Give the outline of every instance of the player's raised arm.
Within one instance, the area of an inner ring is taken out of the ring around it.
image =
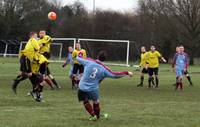
[[[156,52],[158,57],[165,63],[166,63],[166,61],[164,57],[163,57],[158,51]]]
[[[120,72],[115,72],[106,67],[105,76],[105,77],[114,78],[122,78],[120,77],[128,76],[132,77],[133,75],[133,73],[131,72],[126,71]]]
[[[69,56],[67,56],[63,64],[62,65],[63,69],[68,63],[68,59],[69,61],[68,57]]]

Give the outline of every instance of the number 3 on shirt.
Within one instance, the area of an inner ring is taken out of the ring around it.
[[[90,78],[94,79],[95,78],[97,73],[98,73],[98,69],[97,68],[93,68],[93,70],[90,76]]]

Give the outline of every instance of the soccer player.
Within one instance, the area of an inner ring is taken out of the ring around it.
[[[43,63],[47,63],[48,61],[45,57],[41,55],[41,57],[37,58],[41,61],[43,62],[41,63],[40,63],[37,61],[33,61],[31,64],[31,71],[32,75],[29,78],[30,82],[31,81],[33,88],[31,92],[30,90],[30,93],[35,100],[35,101],[40,102],[42,102],[43,98],[41,94],[43,90],[44,82],[46,81],[43,76],[42,74],[46,73],[44,72],[41,73],[41,72],[40,68]],[[45,69],[44,71],[46,71]]]
[[[184,75],[185,75],[188,81],[190,86],[193,86],[192,79],[191,81],[191,76],[189,75],[188,68],[185,72],[184,70]],[[179,50],[179,47],[176,47],[176,51],[178,54]],[[182,47],[183,49],[183,53],[184,51],[184,47]],[[185,54],[187,54],[186,52]],[[189,59],[189,58],[188,57],[188,59]],[[189,63],[189,60],[188,61]]]
[[[21,51],[19,55],[20,59],[20,73],[14,81],[12,85],[12,90],[13,88],[14,93],[16,93],[16,90],[19,83],[24,80],[28,78],[29,76],[30,78],[31,72],[31,63],[36,56],[35,56],[39,50],[40,48],[40,47],[37,41],[37,33],[35,32],[30,32],[29,36],[30,38],[26,45],[24,50]]]
[[[189,64],[188,64],[189,62],[188,57],[186,53],[184,53],[184,47],[182,45],[178,48],[177,52],[174,57],[173,60],[172,66],[174,71],[176,72],[177,82],[176,80],[176,85],[175,89],[177,90],[179,87],[179,85],[181,90],[183,89],[183,85],[182,80],[183,76],[186,71]]]
[[[146,53],[147,55],[146,49],[143,45],[141,48],[141,58],[140,65],[139,65],[141,69],[140,83],[140,84],[137,85],[137,87],[143,87],[144,75],[144,74],[148,73],[148,69],[146,67]]]
[[[150,48],[150,51],[147,53],[146,58],[147,56],[147,65],[146,65],[148,69],[149,78],[148,80],[149,84],[148,88],[149,88],[153,87],[151,85],[152,82],[153,84],[155,87],[156,88],[158,88],[159,84],[158,72],[159,70],[159,60],[160,58],[163,62],[167,62],[166,61],[162,56],[156,49],[154,45],[153,44]],[[153,75],[155,75],[156,83],[156,85],[154,84],[154,80]]]
[[[32,75],[31,70],[32,69],[31,65],[36,62],[37,62],[41,65],[44,64],[46,65],[48,61],[47,60],[44,56],[39,53],[40,47],[37,41],[37,33],[35,32],[30,32],[30,38],[28,42],[25,47],[25,49],[21,51],[19,55],[20,57],[20,73],[14,81],[13,85],[12,83],[12,88],[15,94],[17,93],[17,87],[21,81],[22,81],[28,78]],[[42,73],[46,73],[46,68],[45,68],[40,72]],[[44,81],[49,80],[45,78]]]
[[[84,72],[79,84],[78,97],[79,101],[83,101],[83,104],[86,110],[90,115],[89,121],[90,120],[94,121],[100,118],[100,113],[99,98],[99,84],[103,79],[107,77],[114,78],[119,78],[123,77],[127,75],[131,76],[134,74],[131,72],[126,72],[128,71],[122,72],[114,72],[112,71],[102,63],[105,59],[105,54],[106,53],[102,52],[98,55],[98,59],[97,60],[89,59],[85,59],[78,56],[77,57],[77,61],[84,66]],[[105,115],[101,115],[103,117],[108,117],[108,114],[103,114]],[[93,103],[93,107],[90,102],[91,100]]]
[[[72,60],[73,47],[69,46],[71,47],[68,47],[68,54],[66,59],[62,66],[64,68],[67,64],[71,64],[71,67],[69,73],[69,78],[71,79],[72,83],[72,89],[75,89],[75,83],[76,83],[73,79],[73,58]]]
[[[84,58],[84,59],[87,58],[87,55],[85,50],[83,49],[81,49],[81,45],[80,43],[76,43],[75,48],[75,49],[72,54],[73,62],[73,77],[72,79],[74,83],[75,81],[77,85],[78,83],[79,85],[78,72],[81,76],[83,72],[84,70],[84,66],[78,62],[78,60],[76,59],[78,56]],[[78,85],[76,86],[78,89]]]
[[[42,44],[41,50],[40,48],[40,53],[44,55],[49,61],[50,57],[50,47],[53,40],[52,39],[50,36],[46,35],[46,31],[45,30],[41,30],[39,33],[40,40],[38,41],[41,46]],[[56,87],[57,88],[59,89],[60,87],[53,76],[51,74],[48,65],[47,67],[47,75],[51,80]],[[52,84],[47,82],[50,86],[53,90]],[[46,65],[41,65],[44,66]]]

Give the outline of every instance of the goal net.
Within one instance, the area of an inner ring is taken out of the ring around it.
[[[87,56],[91,58],[96,59],[99,52],[102,51],[106,52],[107,56],[105,63],[108,65],[128,66],[129,66],[129,51],[130,41],[128,40],[114,40],[96,39],[78,39],[78,42],[80,42],[83,49],[85,49],[87,52]]]

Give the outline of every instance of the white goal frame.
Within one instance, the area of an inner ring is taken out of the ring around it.
[[[83,41],[87,41],[100,42],[108,42],[123,43],[127,43],[127,49],[126,53],[127,51],[126,58],[126,64],[119,64],[109,63],[105,63],[108,65],[112,65],[121,66],[125,66],[129,67],[130,66],[129,63],[129,55],[130,51],[129,53],[130,47],[130,41],[128,40],[113,40],[99,39],[92,39],[80,38],[77,40],[80,44],[82,40]]]
[[[3,50],[1,54],[0,52],[0,56],[6,57],[9,56],[15,56],[15,57],[19,55],[19,54],[22,49],[22,47],[23,43],[27,43],[27,41],[23,41],[21,42],[20,42],[18,54],[8,54],[7,51],[8,53],[8,48],[9,44],[7,43],[6,42],[5,47],[4,52]],[[64,41],[72,41],[74,47],[75,47],[76,41],[78,39],[74,38],[52,38],[53,40]],[[62,54],[63,44],[61,43],[53,43],[51,44],[57,45],[61,45],[61,48],[59,54],[59,58],[57,61],[53,60],[49,62],[63,62],[62,59]]]

